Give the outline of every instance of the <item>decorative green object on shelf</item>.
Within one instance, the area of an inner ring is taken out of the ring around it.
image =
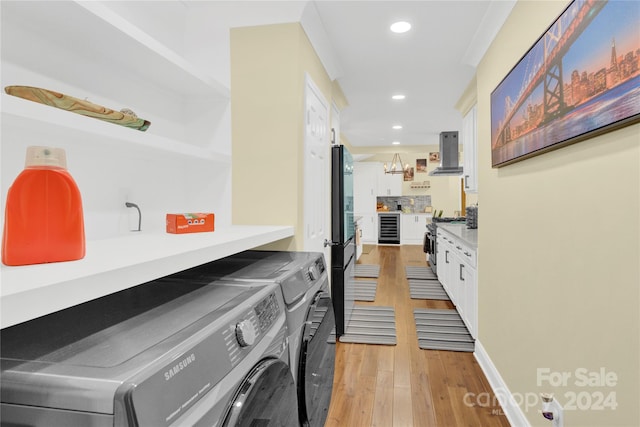
[[[50,106],[82,115],[102,120],[107,122],[142,131],[146,131],[149,127],[151,123],[149,121],[139,118],[130,109],[124,109],[121,111],[115,111],[105,107],[96,104],[54,91],[34,87],[24,86],[8,86],[4,88],[7,94]]]

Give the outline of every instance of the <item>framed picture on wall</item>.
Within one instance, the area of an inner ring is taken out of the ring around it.
[[[416,159],[416,173],[426,173],[427,171],[427,159],[425,158],[423,159]]]
[[[404,170],[404,181],[413,181],[414,179],[414,169],[413,167],[409,167]]]
[[[439,163],[440,161],[440,153],[438,152],[430,152],[429,155],[429,162],[432,163]]]
[[[583,140],[640,121],[640,38],[638,34],[638,3],[633,1],[573,1],[512,69],[491,94],[491,141],[492,167],[499,167]]]

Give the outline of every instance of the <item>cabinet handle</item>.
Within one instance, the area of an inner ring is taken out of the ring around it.
[[[468,183],[468,181],[469,175],[465,175],[465,179],[464,177],[465,183],[465,188],[469,188]]]
[[[460,246],[456,246],[456,249],[460,250],[463,248]]]
[[[470,253],[465,251],[464,254],[465,255],[468,257],[471,257],[471,254]]]
[[[462,264],[460,264],[459,273],[459,277],[461,281],[465,281],[464,277],[463,276],[463,271],[464,265]]]
[[[449,263],[448,256],[449,251],[447,249],[445,252],[445,263]]]

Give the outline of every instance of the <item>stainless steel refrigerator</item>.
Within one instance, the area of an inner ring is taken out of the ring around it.
[[[336,326],[336,338],[344,334],[350,319],[355,304],[354,293],[355,236],[353,178],[353,158],[347,149],[343,146],[332,146],[332,189],[331,194],[332,207],[331,221],[332,251],[331,286]]]

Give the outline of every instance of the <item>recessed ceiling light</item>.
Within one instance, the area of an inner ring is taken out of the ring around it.
[[[392,98],[394,100],[402,100],[406,98],[406,96],[402,94],[395,94],[397,95],[393,95]]]
[[[411,24],[405,21],[400,21],[393,23],[390,27],[391,31],[395,33],[404,33],[410,30],[411,28]]]
[[[399,130],[403,128],[402,125],[394,125],[393,124],[392,129],[397,130]]]
[[[392,145],[400,145],[400,142],[398,141],[394,141],[393,140]]]

